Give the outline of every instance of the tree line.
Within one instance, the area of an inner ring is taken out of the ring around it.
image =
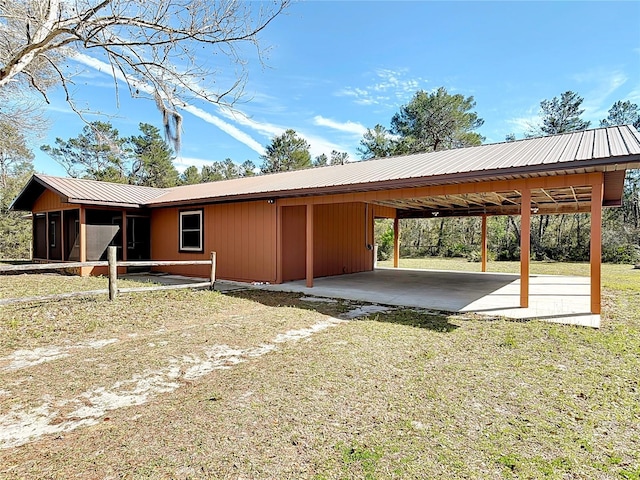
[[[251,159],[239,164],[228,158],[205,165],[199,171],[194,165],[179,173],[174,165],[175,152],[158,127],[145,123],[139,124],[139,134],[123,137],[111,123],[98,121],[87,124],[78,136],[64,140],[58,137],[52,145],[44,145],[40,148],[63,167],[69,176],[162,188],[347,163],[351,160],[346,152],[335,151],[312,158],[309,143],[292,129],[272,138],[261,158],[260,168]],[[476,105],[473,95],[450,94],[442,87],[432,92],[419,91],[391,117],[389,129],[379,123],[365,132],[357,149],[362,159],[435,151],[479,145],[486,139],[476,131],[484,122],[474,110]],[[33,154],[27,146],[26,136],[15,126],[1,121],[2,137],[0,144],[0,172],[3,192],[0,207],[0,230],[3,234],[0,248],[4,257],[26,256],[29,226],[15,213],[6,211],[10,203],[33,170]],[[402,221],[401,255],[406,256],[440,255],[445,256],[463,256],[475,261],[479,256],[480,219],[441,219],[407,219]],[[581,261],[589,258],[589,215],[585,214],[536,216],[532,222],[532,256],[537,259]],[[604,261],[633,262],[640,260],[640,176],[637,170],[627,174],[622,208],[604,210]],[[583,120],[582,97],[570,90],[553,99],[540,101],[540,121],[528,129],[526,137],[565,133],[590,128],[590,122]],[[515,217],[493,217],[489,223],[489,254],[495,260],[513,260],[519,258],[519,219]],[[637,105],[627,101],[617,101],[599,126],[631,124],[640,129],[640,111]],[[380,222],[376,229],[380,258],[388,257],[392,244],[389,222]],[[504,141],[515,141],[515,135],[507,134]]]
[[[476,107],[473,98],[460,95],[448,95],[442,87],[434,93],[418,92],[408,104],[392,117],[389,130],[380,124],[368,129],[360,143],[360,152],[364,158],[369,158],[480,145],[484,139],[474,131],[483,121],[471,110]],[[465,257],[473,261],[480,260],[481,218],[406,219],[401,222],[401,256],[416,256],[437,255],[451,257]],[[590,214],[572,214],[568,215],[541,215],[533,217],[531,228],[531,256],[537,260],[572,261],[585,261],[589,259]],[[625,180],[622,207],[605,209],[603,219],[603,260],[607,262],[632,263],[640,261],[640,170],[630,170]],[[558,96],[540,101],[539,122],[531,124],[524,137],[546,136],[584,130],[591,126],[590,122],[582,119],[584,99],[575,92],[567,91]],[[493,260],[518,260],[520,255],[520,222],[518,217],[496,216],[488,219],[488,255]],[[617,101],[611,107],[606,118],[600,121],[600,127],[631,124],[640,130],[640,108],[629,101]],[[393,232],[390,221],[380,221],[376,226],[376,240],[379,246],[379,259],[387,259],[392,253]],[[511,132],[504,137],[507,142],[517,140]]]
[[[33,153],[29,150],[27,138],[47,127],[41,108],[54,88],[63,92],[70,108],[83,119],[87,112],[77,106],[73,86],[78,71],[69,60],[87,61],[86,53],[94,52],[90,62],[101,62],[112,79],[116,98],[123,93],[156,103],[163,127],[140,123],[140,134],[122,137],[110,122],[90,122],[76,138],[56,139],[55,144],[41,148],[62,165],[70,176],[160,187],[215,181],[252,175],[347,163],[351,160],[345,152],[332,151],[312,159],[307,142],[293,130],[287,130],[267,144],[259,169],[250,159],[240,164],[228,158],[200,168],[190,167],[179,175],[172,162],[180,146],[181,116],[179,109],[194,99],[231,107],[242,95],[250,46],[260,62],[263,58],[259,34],[288,8],[291,0],[275,0],[269,3],[253,2],[192,0],[187,8],[177,0],[158,0],[151,3],[116,0],[94,3],[51,0],[0,0],[0,257],[28,257],[30,222],[17,213],[8,211],[8,206],[33,171]],[[356,149],[363,159],[480,145],[485,139],[476,131],[484,122],[476,113],[474,96],[451,95],[443,87],[432,92],[420,91],[390,119],[389,127],[378,124],[367,130]],[[478,232],[477,219],[448,220],[403,220],[403,254],[474,255]],[[535,217],[531,246],[536,258],[585,260],[588,249],[588,215]],[[636,171],[627,173],[622,209],[606,209],[604,221],[605,259],[624,261],[638,257],[640,210],[640,177]],[[548,135],[589,128],[589,122],[581,119],[583,98],[570,90],[540,104],[540,120],[525,136]],[[518,258],[519,221],[512,217],[494,217],[490,223],[490,254],[499,259]],[[618,100],[600,125],[640,124],[637,104]],[[377,227],[382,256],[388,246],[389,230],[382,223]],[[236,71],[236,76],[220,76],[220,72]],[[507,134],[505,141],[515,141],[515,135]]]

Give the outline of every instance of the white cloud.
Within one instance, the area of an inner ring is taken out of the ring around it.
[[[634,103],[636,103],[640,102],[640,87],[633,90],[626,96],[626,100],[628,100]]]
[[[258,133],[268,138],[281,135],[287,129],[270,123],[256,121],[239,110],[226,107],[220,107],[219,112],[220,110],[221,115],[228,119],[232,120],[239,124],[250,128],[254,130]]]
[[[345,122],[338,122],[331,119],[316,115],[313,120],[315,125],[322,126],[337,130],[343,132],[353,134],[358,136],[362,136],[368,129],[362,125],[358,123],[349,121]]]
[[[194,105],[184,104],[181,109],[215,126],[235,139],[260,154],[264,154],[264,147],[250,136],[236,127]],[[74,58],[81,63],[102,72],[110,72],[110,65],[104,62],[83,54],[77,54]],[[153,93],[153,90],[148,86],[139,82],[129,82],[137,88],[147,93]],[[126,81],[124,77],[120,72],[116,71],[115,74],[118,79],[122,81]]]
[[[379,69],[373,73],[374,79],[371,85],[363,87],[346,87],[340,90],[336,95],[343,96],[353,97],[355,103],[363,105],[386,105],[392,102],[393,106],[397,106],[398,101],[402,102],[408,101],[411,97],[427,80],[421,77],[413,78],[407,78],[408,71],[405,69],[396,70],[386,69]]]
[[[574,75],[574,80],[579,83],[585,85],[590,89],[582,95],[585,100],[582,106],[585,110],[585,117],[596,121],[606,116],[609,109],[615,101],[627,98],[627,96],[618,94],[619,98],[611,98],[614,93],[618,92],[620,88],[628,82],[629,78],[625,72],[618,70],[612,70],[601,68],[597,68],[583,73]]]
[[[264,154],[264,147],[250,136],[250,135],[240,130],[236,127],[213,115],[195,106],[184,104],[182,109],[213,125],[261,155]]]
[[[176,169],[181,173],[189,167],[194,166],[201,170],[203,166],[207,166],[212,164],[214,160],[208,159],[203,159],[192,157],[188,157],[178,156],[173,162]]]
[[[513,133],[519,134],[518,133],[522,134],[529,131],[533,130],[540,120],[539,115],[534,115],[518,117],[507,120],[507,124],[513,126],[517,131]]]
[[[601,68],[597,68],[582,73],[573,75],[572,79],[579,85],[573,90],[583,97],[584,101],[581,106],[585,111],[581,118],[591,121],[591,127],[597,127],[600,119],[605,118],[613,103],[618,100],[633,100],[634,96],[640,99],[640,86],[628,94],[620,93],[621,88],[630,81],[626,73],[620,70],[612,70]],[[524,114],[514,118],[506,120],[507,124],[513,126],[517,133],[530,131],[540,122],[539,109],[539,103],[528,109]],[[562,92],[558,92],[556,96],[560,96]]]
[[[219,107],[217,111],[218,115],[214,115],[194,105],[184,104],[181,109],[216,127],[236,140],[262,156],[265,152],[264,146],[247,133],[241,130],[238,126],[245,127],[268,139],[281,135],[287,129],[271,123],[256,121],[238,110],[227,107]],[[309,142],[312,158],[323,153],[328,155],[332,150],[345,151],[346,149],[340,145],[321,137],[304,133],[296,129],[299,135]],[[317,125],[324,126],[348,133],[361,135],[366,131],[364,127],[354,122],[340,123],[317,115],[314,120]],[[86,55],[80,54],[76,58],[79,62],[96,70],[111,74],[110,66],[106,63]],[[188,157],[180,157],[174,162],[178,171],[183,171],[189,166],[194,165],[199,168],[212,162],[208,160]],[[133,86],[146,93],[152,93],[148,86],[137,83]],[[124,77],[116,71],[117,78],[121,81],[125,81]],[[355,153],[347,151],[353,159]],[[398,81],[393,80],[392,84],[399,85]]]

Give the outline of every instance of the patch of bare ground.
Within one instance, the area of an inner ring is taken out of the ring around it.
[[[123,295],[116,304],[95,300],[68,299],[62,302],[0,309],[0,327],[14,335],[0,336],[0,436],[19,423],[19,411],[25,414],[21,432],[46,426],[49,430],[0,449],[0,478],[233,478],[237,479],[450,478],[537,478],[632,479],[640,477],[640,287],[606,289],[603,328],[598,330],[536,322],[519,322],[395,309],[343,321],[358,304],[318,302],[292,294],[252,291],[224,295],[205,291]],[[48,360],[33,364],[17,364],[39,349],[50,349]],[[96,319],[92,330],[85,329],[88,317]],[[16,357],[17,346],[32,353]],[[37,326],[44,327],[42,336],[32,334]]]

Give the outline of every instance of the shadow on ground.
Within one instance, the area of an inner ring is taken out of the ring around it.
[[[307,296],[296,293],[246,289],[224,292],[227,295],[257,302],[270,307],[288,307],[314,311],[325,315],[344,318],[348,318],[347,314],[357,308],[375,304],[339,299],[320,299],[320,301],[312,301],[306,300]],[[387,311],[367,313],[365,312],[360,316],[355,317],[354,320],[365,320],[397,324],[446,333],[454,330],[460,327],[450,321],[452,317],[446,313],[436,312],[423,312],[410,308],[394,307]]]

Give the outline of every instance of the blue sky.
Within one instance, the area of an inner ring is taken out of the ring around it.
[[[236,107],[236,113],[199,102],[184,112],[183,146],[175,162],[180,171],[188,165],[200,166],[229,157],[239,164],[248,159],[259,165],[262,149],[287,128],[293,128],[310,143],[312,156],[337,150],[348,152],[352,160],[359,159],[357,151],[363,132],[379,123],[389,128],[391,117],[420,89],[429,91],[443,86],[450,92],[475,97],[477,114],[486,121],[479,131],[488,143],[503,141],[507,133],[515,133],[518,139],[538,117],[539,103],[571,89],[584,97],[585,118],[596,128],[615,100],[629,100],[640,105],[640,2],[505,2],[475,2],[307,1],[295,3],[261,33],[261,44],[270,47],[264,66],[252,59],[244,98]],[[86,71],[77,77],[73,93],[79,105],[102,111],[123,136],[138,134],[138,123],[162,124],[152,101],[128,98],[123,88],[116,103],[112,79],[96,70],[86,66]],[[67,139],[80,133],[83,124],[66,105],[58,91],[47,111],[52,125],[47,135],[34,146],[36,170],[45,174],[64,175],[64,170],[37,148],[42,144],[53,144],[56,137]]]

